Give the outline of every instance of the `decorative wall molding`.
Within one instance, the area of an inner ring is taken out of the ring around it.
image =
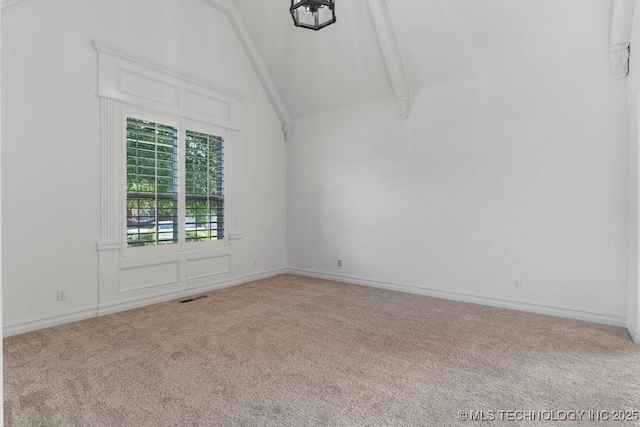
[[[337,281],[354,284],[398,291],[450,300],[466,302],[483,305],[567,318],[622,327],[626,327],[626,317],[614,314],[604,313],[572,307],[520,300],[492,297],[462,292],[430,288],[417,287],[409,285],[347,275],[329,273],[299,268],[289,268],[289,273],[304,276]]]
[[[2,0],[1,7],[3,12],[12,8],[26,1],[27,0]]]
[[[259,52],[236,6],[230,0],[200,0],[205,4],[225,14],[258,78],[279,119],[283,124],[292,122],[291,117]],[[200,81],[206,85],[211,84],[198,76],[166,67],[165,71],[179,77],[186,78],[193,81]],[[245,97],[243,93],[216,85],[215,90],[241,100]],[[2,0],[1,5],[3,12],[26,1],[27,0]],[[134,55],[129,59],[144,62],[156,68],[165,68],[164,64]],[[113,53],[124,54],[131,54],[104,43],[98,42],[104,51],[113,50]]]
[[[167,262],[155,262],[148,264],[132,266],[119,266],[118,292],[125,293],[143,290],[170,285],[179,284],[181,276],[181,265],[180,260],[173,259]]]
[[[201,286],[215,276],[221,275],[230,276],[232,252],[228,237],[239,226],[235,180],[240,153],[235,139],[241,134],[241,115],[243,93],[218,85],[100,41],[94,41],[98,56],[98,94],[101,104],[101,230],[98,244],[99,304],[113,304],[133,298],[150,298],[176,290]],[[126,117],[136,117],[147,120],[164,120],[180,129],[185,126],[196,126],[195,130],[211,132],[224,138],[227,163],[225,173],[225,212],[227,237],[222,240],[205,244],[190,244],[184,243],[154,248],[128,248],[126,241],[125,206],[126,202],[125,175],[125,163],[124,122]]]
[[[395,96],[398,102],[400,111],[400,118],[404,120],[407,119],[410,113],[409,108],[410,96],[409,87],[397,44],[395,36],[385,0],[368,0],[369,7],[374,24]]]
[[[400,96],[396,98],[400,109],[400,117],[402,120],[406,120],[408,118],[409,114],[409,100],[408,96]]]
[[[611,72],[614,77],[618,79],[621,79],[627,76],[629,72],[629,67],[630,51],[629,44],[624,44],[611,47],[610,59],[611,65]]]
[[[616,78],[620,79],[625,77],[629,71],[629,59],[630,53],[629,49],[632,31],[635,0],[614,0],[611,18],[610,41],[610,58],[612,75]]]
[[[257,76],[281,123],[291,123],[292,119],[283,101],[260,54],[238,10],[231,0],[201,0],[206,4],[225,14],[246,54]],[[284,137],[286,141],[287,135],[283,128]]]
[[[283,123],[292,123],[291,117],[256,46],[236,6],[229,0],[200,0],[205,4],[225,14],[253,68],[267,95],[279,119]],[[233,89],[216,86],[215,90],[244,100],[244,94],[239,92],[235,93]],[[193,81],[204,80],[197,76],[180,71],[167,68],[166,72],[173,73],[178,72],[177,77],[181,76],[189,79]],[[7,10],[27,0],[2,0],[1,6],[3,10]],[[131,60],[151,62],[153,67],[164,67],[164,65],[149,59],[144,59],[134,55]],[[100,43],[104,51],[114,48],[105,43]],[[122,50],[115,48],[122,55]],[[203,83],[208,84],[205,80]]]
[[[115,248],[115,242],[121,242],[120,196],[121,180],[120,156],[121,150],[121,135],[116,132],[122,122],[121,109],[117,101],[104,97],[100,98],[101,106],[101,195],[101,225],[99,250]]]
[[[191,280],[220,275],[231,272],[231,264],[230,255],[226,254],[226,255],[195,258],[186,259],[186,279]]]
[[[227,199],[231,208],[232,215],[228,218],[228,227],[227,232],[230,242],[235,234],[243,234],[237,230],[242,230],[241,217],[242,219],[240,203],[238,195],[242,187],[241,183],[242,179],[242,163],[241,147],[242,143],[241,138],[244,136],[240,133],[232,133],[229,137],[226,147],[227,153],[227,158],[231,158],[231,167],[229,167],[227,173],[229,174],[227,182]]]
[[[97,242],[97,249],[99,252],[112,251],[119,251],[121,248],[121,244],[119,241],[115,242],[111,242],[101,241],[102,242]]]
[[[236,99],[241,100],[245,100],[245,94],[238,90],[214,83],[200,76],[174,68],[153,59],[142,56],[135,53],[105,42],[94,39],[92,42],[96,49],[100,53],[107,54],[160,71],[167,75],[175,77],[206,89],[221,93]]]
[[[92,40],[98,54],[98,69],[99,77],[98,95],[104,98],[171,115],[209,123],[221,127],[237,131],[241,130],[242,100],[246,97],[240,91],[213,83],[201,77],[167,66],[156,61],[98,40]],[[103,113],[103,120],[109,120],[108,115],[110,111],[107,107]],[[109,132],[108,128],[102,132]]]
[[[137,308],[161,302],[178,299],[224,288],[238,285],[287,273],[287,269],[276,269],[252,274],[244,275],[233,278],[220,279],[196,286],[158,293],[151,296],[134,297],[114,302],[99,304],[97,308],[98,316],[106,315]]]
[[[282,127],[285,141],[288,142],[291,140],[292,135],[292,127],[290,123],[282,123]]]

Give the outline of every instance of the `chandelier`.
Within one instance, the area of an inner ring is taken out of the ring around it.
[[[291,0],[290,12],[292,16],[295,26],[314,30],[318,30],[336,22],[335,9],[335,0]]]

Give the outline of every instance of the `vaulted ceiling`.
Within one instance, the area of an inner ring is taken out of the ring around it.
[[[388,14],[410,91],[415,92],[422,89],[480,75],[499,73],[514,73],[537,66],[543,67],[546,61],[597,45],[607,46],[609,41],[611,2],[600,0],[419,0],[410,1],[387,0]],[[315,114],[394,95],[388,70],[367,0],[336,0],[337,23],[317,32],[294,27],[288,11],[289,0],[233,0],[239,11],[287,109],[294,118]]]
[[[291,3],[286,0],[271,1],[268,8],[263,0],[236,0],[235,3],[239,10],[290,114],[295,118],[392,95],[386,68],[366,0],[344,0],[336,5],[337,23],[317,32],[294,27],[288,9]]]
[[[294,27],[289,12],[290,0],[202,0],[235,18],[230,10],[237,9],[249,33],[250,45],[254,45],[262,61],[256,66],[259,73],[263,62],[267,73],[265,88],[283,123],[295,118],[321,113],[394,95],[393,79],[381,45],[379,28],[375,24],[369,3],[386,4],[385,16],[388,20],[388,27],[395,36],[398,58],[410,94],[428,88],[478,76],[504,73],[511,74],[534,70],[548,72],[554,60],[584,51],[592,53],[595,46],[602,47],[629,39],[634,0],[336,0],[337,22],[317,32]],[[26,0],[1,0],[2,10],[8,9]],[[616,10],[611,29],[612,5]],[[253,56],[255,52],[250,46],[248,54]],[[606,56],[601,59],[606,66],[608,60]]]

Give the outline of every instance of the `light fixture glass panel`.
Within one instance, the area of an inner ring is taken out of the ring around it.
[[[314,26],[316,25],[315,20],[315,14],[307,7],[302,6],[296,9],[297,20],[300,25]]]
[[[323,6],[319,8],[317,12],[318,16],[318,25],[321,26],[333,20],[334,16],[333,11],[327,6]]]

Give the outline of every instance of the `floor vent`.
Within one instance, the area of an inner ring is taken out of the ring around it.
[[[179,303],[186,303],[191,302],[202,299],[207,298],[207,295],[199,295],[201,296],[196,296],[187,298],[179,301],[181,302]]]

